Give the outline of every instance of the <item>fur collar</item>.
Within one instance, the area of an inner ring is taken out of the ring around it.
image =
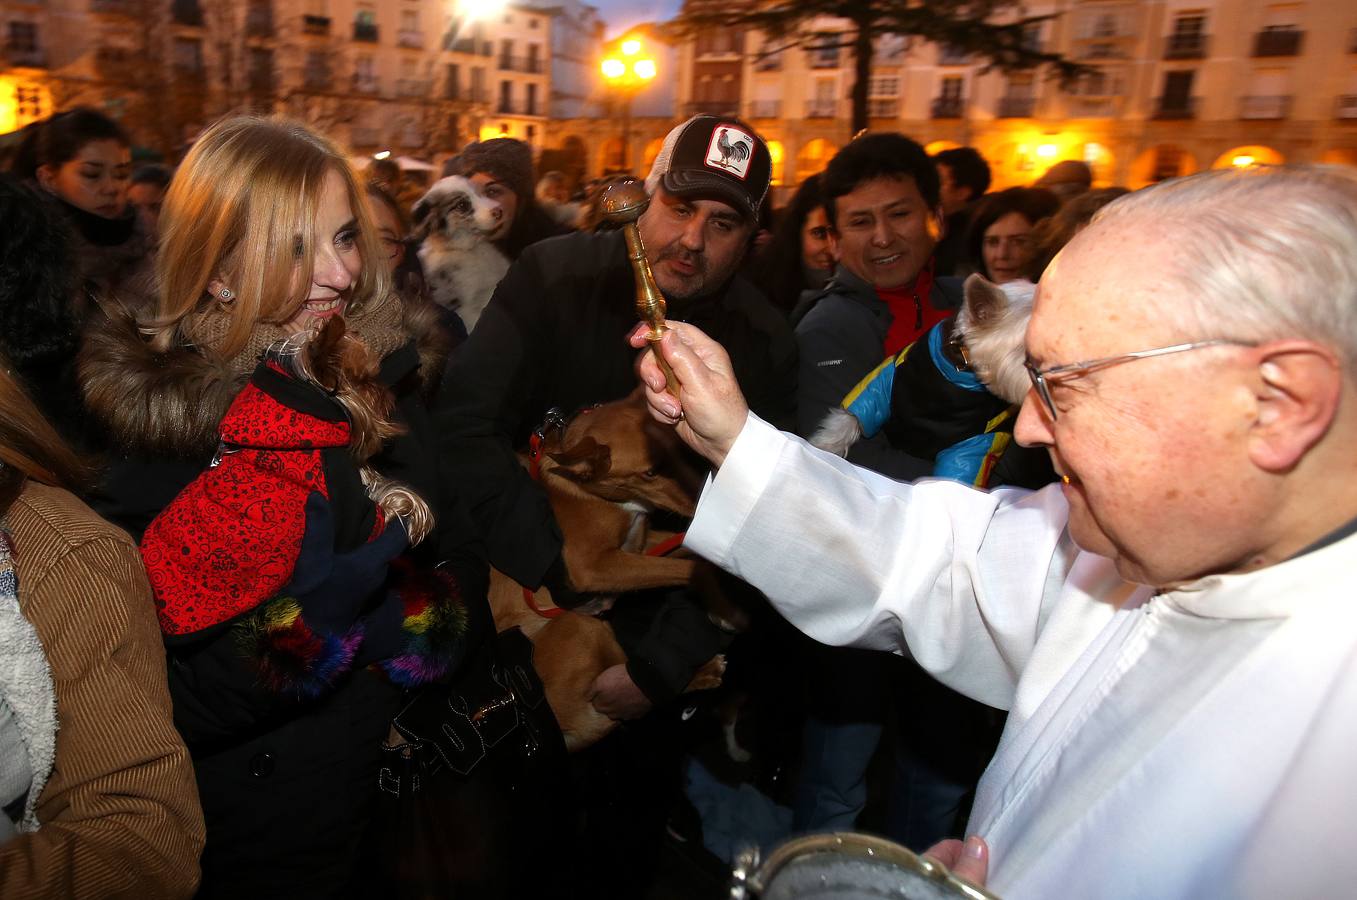
[[[180,458],[198,458],[212,455],[218,440],[217,428],[232,401],[248,381],[248,374],[235,374],[227,363],[186,344],[162,353],[151,349],[134,314],[114,309],[105,314],[96,314],[87,328],[78,361],[78,375],[87,411],[106,428],[112,446],[122,451]],[[448,340],[429,301],[405,300],[402,331],[416,342],[419,355],[421,389],[432,390],[439,384]]]

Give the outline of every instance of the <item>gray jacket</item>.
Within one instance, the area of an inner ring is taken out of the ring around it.
[[[795,326],[799,355],[797,431],[804,437],[813,433],[830,409],[838,407],[847,394],[885,359],[884,343],[894,316],[872,286],[840,265],[828,286],[800,317]],[[849,453],[848,460],[899,480],[912,480],[932,474],[933,461],[921,460],[893,448],[883,432],[873,438],[859,440]],[[958,310],[963,298],[961,279],[939,278],[934,281],[928,300],[935,309]]]

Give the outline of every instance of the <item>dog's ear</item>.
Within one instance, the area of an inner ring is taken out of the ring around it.
[[[1009,298],[1000,287],[978,274],[973,274],[964,282],[964,304],[969,309],[973,321],[980,323],[989,323],[1002,314],[1009,304]]]
[[[568,449],[546,453],[557,465],[555,471],[567,478],[582,483],[594,481],[607,474],[611,466],[611,449],[605,445],[601,445],[592,437],[586,437]]]
[[[336,390],[340,379],[339,346],[346,333],[346,324],[341,316],[332,316],[325,321],[321,328],[308,339],[302,350],[307,360],[307,369],[312,380],[328,391]]]
[[[430,202],[427,195],[414,206],[412,213],[412,238],[417,241],[422,241],[437,227],[438,217],[436,213],[436,204]]]

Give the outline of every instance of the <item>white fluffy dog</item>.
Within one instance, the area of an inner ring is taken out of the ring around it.
[[[499,205],[481,196],[467,178],[453,175],[438,180],[414,207],[415,236],[422,240],[418,253],[432,297],[439,304],[458,313],[469,332],[473,329],[498,284],[508,269],[509,261],[485,236],[494,229],[501,213]]]
[[[1033,305],[1035,284],[1024,280],[997,285],[978,275],[971,275],[964,284],[964,302],[953,321],[935,327],[950,326],[955,344],[965,348],[965,357],[972,372],[993,395],[1011,404],[1021,404],[1031,384],[1025,368],[1025,333]],[[810,439],[811,444],[845,457],[850,447],[865,434],[875,435],[884,424],[884,418],[891,414],[892,403],[862,404],[860,409],[837,408],[830,410]],[[881,389],[886,397],[893,396],[894,366],[885,366],[873,373],[874,388]],[[865,413],[871,411],[880,421],[861,421],[855,412]]]

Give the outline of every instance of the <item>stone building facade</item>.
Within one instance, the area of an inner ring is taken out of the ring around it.
[[[550,89],[551,13],[512,5],[483,21],[461,21],[439,0],[1,0],[0,15],[0,135],[79,103],[103,109],[123,121],[139,144],[173,157],[206,123],[231,112],[285,113],[307,121],[359,154],[384,151],[435,160],[484,135],[505,133],[542,146]]]

